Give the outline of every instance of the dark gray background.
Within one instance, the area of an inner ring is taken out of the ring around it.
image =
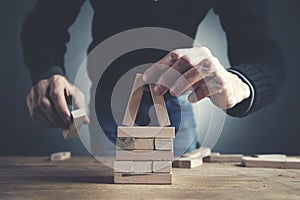
[[[298,115],[300,111],[300,93],[299,86],[300,62],[299,58],[300,42],[299,12],[300,6],[300,0],[268,0],[267,2],[269,16],[274,34],[282,46],[285,58],[287,62],[285,66],[288,70],[287,79],[282,91],[277,100],[266,108],[243,119],[238,119],[227,117],[223,132],[214,150],[226,153],[242,153],[246,154],[261,153],[275,153],[300,154],[300,119]],[[27,14],[33,7],[36,0],[8,0],[0,2],[0,78],[1,82],[0,89],[1,98],[0,103],[0,118],[1,126],[0,155],[48,155],[53,152],[64,150],[71,150],[74,155],[87,155],[86,151],[79,139],[64,140],[60,130],[49,130],[38,125],[30,119],[26,106],[25,97],[31,86],[27,70],[22,61],[22,55],[19,38],[22,22]],[[92,13],[90,5],[86,3],[74,25],[70,29],[72,39],[68,46],[68,51],[66,55],[67,70],[70,80],[74,79],[77,70],[84,57],[84,53],[90,40],[90,30]],[[225,52],[226,42],[224,38],[224,34],[220,29],[217,16],[210,12],[205,21],[201,24],[197,38],[199,42],[211,48],[224,64],[228,63]]]

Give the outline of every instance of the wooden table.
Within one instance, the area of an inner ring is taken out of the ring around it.
[[[127,185],[113,184],[112,170],[91,158],[85,157],[73,157],[72,159],[60,162],[52,162],[44,157],[0,157],[0,200],[5,199],[103,199],[300,199],[300,170],[269,169],[257,168],[247,168],[239,166],[235,164],[204,163],[203,166],[192,169],[173,169],[173,185]]]

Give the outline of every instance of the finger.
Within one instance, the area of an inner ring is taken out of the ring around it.
[[[198,64],[194,67],[193,67],[182,75],[183,76],[179,77],[170,90],[170,93],[174,96],[179,96],[193,85],[199,81],[208,77],[213,77],[217,76],[218,73],[215,72],[220,68],[218,67],[217,69],[216,65],[220,65],[223,68],[216,57],[210,56],[212,57],[206,58],[202,57],[203,60]]]
[[[199,84],[196,84],[192,86],[193,90],[191,94],[188,96],[188,100],[192,103],[198,102],[206,97],[209,97],[219,93],[222,92],[223,88],[223,86],[220,86],[218,83],[217,84],[215,79],[210,79],[212,80],[199,82]]]
[[[64,123],[65,125],[69,125],[69,124],[71,121],[71,117],[70,112],[67,105],[65,94],[66,85],[65,80],[59,79],[57,79],[51,84],[50,89],[50,95],[52,102],[54,105],[57,113],[60,118]]]
[[[202,74],[197,68],[193,67],[178,78],[170,89],[170,93],[174,96],[178,96],[190,88],[196,83],[204,79],[207,75],[208,74]]]
[[[30,115],[32,119],[33,119],[40,124],[41,124],[49,128],[54,128],[56,127],[55,124],[51,123],[45,115],[41,110],[38,105],[37,102],[38,97],[37,97],[35,89],[37,88],[33,87],[32,88],[30,92],[27,96],[26,101],[27,99],[27,104]]]
[[[32,118],[33,119],[40,124],[41,124],[49,128],[58,128],[58,126],[54,123],[51,122],[41,109],[35,102],[34,105],[31,106],[32,110],[31,108],[30,114]]]
[[[211,52],[205,47],[195,47],[190,49],[188,50],[190,51],[185,52],[186,54],[178,59],[174,65],[163,74],[158,81],[158,84],[160,84],[160,86],[156,86],[154,89],[156,95],[160,95],[164,94],[167,90],[167,88],[171,88],[172,86],[179,77],[187,71],[193,67],[199,65],[201,66],[201,61],[202,61],[212,56]],[[171,71],[173,70],[172,69],[177,70],[175,71]],[[161,87],[162,84],[165,87]],[[175,72],[177,71],[180,73]]]
[[[176,61],[172,67],[171,67],[163,74],[161,76],[157,82],[156,86],[154,87],[154,91],[156,95],[162,95],[170,88],[171,88],[174,83],[180,76],[191,68],[192,68],[192,66],[190,62],[190,57],[187,55],[186,55],[182,57],[177,61]]]
[[[72,100],[74,108],[77,109],[82,109],[86,111],[86,104],[84,95],[79,89],[74,86],[70,86],[70,88],[68,88],[69,93],[66,95],[71,96],[72,96]],[[84,122],[85,124],[89,124],[90,122],[90,120],[88,116],[86,115]]]
[[[41,109],[51,123],[56,125],[58,127],[62,128],[66,128],[68,127],[60,118],[55,108],[55,107],[50,101],[47,97],[43,96],[41,97],[39,97],[38,104]]]
[[[52,104],[49,98],[50,98],[48,94],[49,89],[48,84],[48,80],[45,84],[44,82],[45,85],[41,85],[44,83],[40,82],[40,86],[38,88],[38,105],[51,123],[56,125],[58,127],[62,128],[66,128],[68,127],[60,118],[57,112],[53,103]]]
[[[184,55],[185,55],[188,50],[189,49],[178,49],[168,53],[167,55],[154,64],[144,72],[143,79],[146,83],[154,83],[158,81],[159,77],[173,65],[178,59]]]
[[[42,110],[38,110],[40,111],[35,111],[35,113],[33,117],[32,117],[34,121],[35,121],[40,124],[48,128],[60,128],[55,124],[54,124],[49,120],[48,120],[46,115],[44,114]]]

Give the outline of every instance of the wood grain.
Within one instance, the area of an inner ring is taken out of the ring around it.
[[[135,148],[135,138],[116,138],[116,149],[132,150],[136,149]]]
[[[149,85],[151,94],[154,106],[156,113],[157,118],[160,126],[167,126],[171,125],[168,114],[167,109],[164,98],[164,96],[158,96],[154,95],[154,84],[152,83],[150,84]]]
[[[133,127],[122,126],[118,126],[117,138],[118,137],[127,137],[146,138],[175,138],[175,128],[173,127],[151,127],[147,126],[143,127],[139,126]]]
[[[71,152],[56,152],[58,153],[54,153],[50,155],[50,160],[53,161],[61,161],[66,160],[70,158],[71,158]]]
[[[241,162],[242,158],[243,155],[241,154],[219,154],[221,155],[215,154],[213,154],[209,156],[204,158],[204,161],[207,162]]]
[[[152,169],[154,173],[171,173],[172,171],[172,162],[170,161],[153,161],[153,164]]]
[[[114,171],[117,172],[125,172],[129,173],[127,172],[132,173],[133,171],[133,161],[115,161],[114,164]]]
[[[133,173],[152,173],[152,161],[134,161],[133,164]]]
[[[120,160],[139,161],[144,161],[161,160],[172,161],[174,157],[173,155],[173,151],[169,151],[145,150],[136,150],[130,151],[120,150],[116,150],[116,160]]]
[[[126,110],[124,116],[123,120],[122,125],[131,126],[133,126],[134,125],[137,114],[141,101],[144,89],[144,85],[143,76],[142,74],[137,74],[134,81],[130,96],[128,102]]]
[[[189,169],[172,168],[173,178],[173,185],[126,185],[114,184],[113,174],[113,170],[105,165],[90,157],[73,157],[72,158],[61,162],[51,162],[48,157],[0,157],[0,172],[1,198],[4,199],[71,199],[75,200],[86,199],[131,199],[136,200],[148,198],[155,199],[231,199],[236,200],[245,199],[299,199],[300,193],[300,170],[296,169],[277,169],[246,167],[237,166],[236,163],[205,163],[200,167]]]
[[[159,139],[161,138],[156,138],[155,141],[155,149],[158,150],[173,150],[173,140],[172,138],[168,139],[170,138],[165,138]]]
[[[252,167],[271,168],[292,169],[300,169],[300,159],[298,158],[289,157],[285,158],[262,158],[248,157],[244,156],[246,157],[242,157],[242,164],[247,167]]]
[[[177,160],[173,161],[173,167],[178,168],[188,168],[188,169],[197,167],[202,165],[203,161],[202,158],[180,158]]]
[[[139,174],[131,174],[119,173],[115,173],[114,176],[114,181],[115,183],[124,184],[124,183],[127,184],[172,184],[172,175],[167,173],[157,173]]]
[[[136,138],[135,141],[135,149],[138,150],[154,150],[154,139],[150,138]]]

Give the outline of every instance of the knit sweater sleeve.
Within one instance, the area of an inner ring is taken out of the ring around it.
[[[267,17],[267,11],[263,0],[221,0],[215,2],[214,11],[219,15],[221,24],[226,34],[228,45],[228,54],[230,63],[232,67],[229,69],[244,77],[254,90],[251,95],[252,100],[247,99],[242,102],[231,109],[227,110],[227,114],[238,117],[242,117],[258,110],[272,102],[277,96],[285,78],[285,74],[283,66],[283,60],[280,47],[273,38],[269,25]]]
[[[38,83],[40,79],[48,78],[54,74],[59,74],[64,75],[65,71],[64,64],[64,55],[66,51],[66,43],[69,41],[70,37],[68,30],[71,25],[75,20],[79,12],[81,7],[85,0],[39,0],[31,12],[27,16],[22,27],[21,39],[23,51],[24,61],[29,70],[32,82],[34,84]]]

